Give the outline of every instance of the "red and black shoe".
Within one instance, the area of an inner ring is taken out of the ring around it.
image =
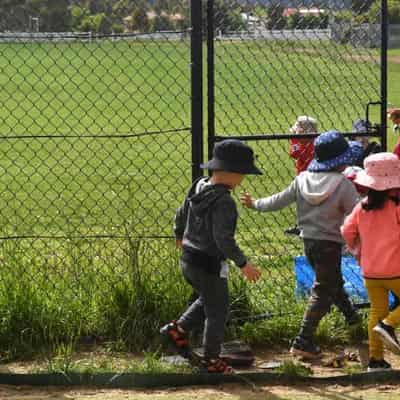
[[[187,358],[191,358],[191,350],[189,344],[188,335],[182,332],[178,329],[178,325],[176,320],[174,320],[169,323],[165,325],[160,329],[160,333],[163,337],[167,339],[168,343],[173,346],[173,347],[182,357]]]
[[[219,358],[203,358],[200,362],[200,366],[203,371],[209,373],[218,373],[222,374],[229,375],[233,374],[234,372],[233,368],[225,361],[222,359],[218,357]]]

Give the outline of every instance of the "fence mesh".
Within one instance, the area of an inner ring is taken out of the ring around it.
[[[28,32],[28,19],[10,14],[9,20],[0,20],[3,31],[0,35],[0,71],[2,90],[0,102],[0,149],[2,161],[0,183],[3,205],[0,213],[1,237],[0,307],[2,316],[0,341],[4,346],[41,344],[81,336],[101,336],[113,341],[123,340],[137,349],[146,348],[151,341],[145,337],[157,331],[159,325],[180,311],[188,296],[179,273],[178,256],[172,236],[173,215],[191,181],[190,92],[190,30],[184,26],[172,26],[169,10],[161,10],[168,31],[157,32],[146,24],[127,33],[61,32]],[[189,13],[187,1],[179,4],[184,19]],[[149,8],[146,19],[151,22],[152,14]]]
[[[174,247],[172,223],[175,210],[183,199],[191,181],[190,56],[189,1],[179,0],[164,2],[132,2],[136,7],[124,20],[126,33],[112,33],[111,29],[95,32],[83,32],[84,28],[68,33],[59,32],[48,15],[38,20],[33,11],[10,3],[0,18],[0,150],[1,156],[0,187],[3,203],[0,213],[0,316],[0,342],[5,349],[50,343],[83,336],[103,337],[109,340],[127,342],[134,350],[147,348],[160,324],[177,316],[183,309],[191,292],[178,271],[179,252]],[[212,144],[219,137],[285,133],[299,115],[310,115],[318,119],[320,131],[334,128],[350,132],[352,120],[363,117],[366,103],[380,99],[379,31],[380,10],[367,1],[353,2],[334,1],[314,3],[214,0],[212,15],[207,15],[204,1],[204,30],[212,19],[214,26],[215,88],[215,130],[210,124],[208,132]],[[276,314],[291,312],[297,301],[294,294],[293,257],[302,253],[300,241],[282,232],[296,223],[292,208],[273,214],[258,214],[242,210],[238,234],[240,243],[265,273],[262,281],[252,288],[232,273],[232,320],[244,320],[266,312]],[[243,187],[256,196],[264,196],[283,189],[295,175],[293,163],[289,158],[287,140],[259,140],[251,142],[265,175],[261,178],[250,178]],[[41,22],[51,33],[39,32]],[[358,3],[363,9],[352,8],[350,3]]]
[[[247,178],[243,188],[256,198],[269,196],[286,188],[296,175],[295,158],[308,159],[308,154],[289,154],[291,146],[300,146],[293,127],[299,116],[309,116],[317,120],[319,132],[334,130],[354,134],[353,121],[366,118],[366,104],[381,100],[381,41],[381,10],[377,2],[304,2],[225,1],[209,0],[208,5],[208,22],[214,37],[208,40],[208,47],[213,56],[208,59],[212,90],[208,98],[212,117],[208,125],[209,141],[213,143],[224,138],[237,137],[247,140],[254,149],[264,173],[263,177]],[[243,209],[238,230],[241,242],[253,260],[263,268],[266,279],[253,290],[258,302],[263,305],[258,311],[267,310],[276,315],[290,313],[295,301],[293,295],[295,291],[294,258],[303,254],[302,242],[298,236],[284,233],[296,227],[295,205],[278,212],[261,214]],[[364,302],[360,288],[353,286],[352,290],[355,302]],[[378,106],[371,114],[371,124],[380,122],[380,111]],[[277,135],[288,135],[279,141]],[[298,142],[291,145],[288,139]]]

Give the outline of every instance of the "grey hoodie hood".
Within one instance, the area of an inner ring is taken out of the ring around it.
[[[317,205],[321,204],[333,194],[336,190],[342,181],[342,180],[346,179],[341,173],[337,172],[322,173],[310,172],[306,172],[308,173],[303,173],[298,176],[298,185],[300,193],[307,202],[312,205]]]
[[[229,189],[227,186],[218,184],[219,185],[213,185],[208,178],[200,180],[195,186],[194,194],[190,195],[188,200],[191,208],[194,214],[200,217],[204,215],[209,209],[212,204],[225,194],[229,193]]]

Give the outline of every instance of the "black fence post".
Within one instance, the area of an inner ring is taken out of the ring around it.
[[[387,66],[388,40],[388,7],[387,0],[382,0],[381,3],[381,70],[381,135],[381,140],[383,152],[387,150],[387,72],[388,64]]]
[[[214,0],[207,0],[207,95],[208,117],[208,156],[210,159],[215,141],[215,68],[214,45]]]
[[[191,124],[192,146],[192,179],[194,180],[201,176],[202,172],[200,165],[203,161],[203,75],[202,36],[203,38],[202,25],[202,0],[191,0]]]

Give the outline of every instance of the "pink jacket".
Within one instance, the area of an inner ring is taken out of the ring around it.
[[[400,278],[400,206],[398,206],[392,201],[387,201],[383,209],[378,210],[366,211],[362,209],[361,202],[354,208],[352,212],[345,220],[341,230],[343,236],[349,248],[360,252],[360,264],[365,278],[378,278],[382,279],[395,278]]]

